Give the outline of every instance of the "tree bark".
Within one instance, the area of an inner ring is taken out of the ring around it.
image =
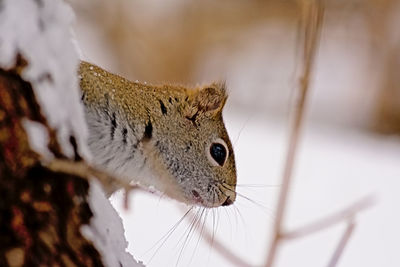
[[[87,180],[69,174],[53,172],[42,165],[40,156],[30,148],[28,137],[23,125],[23,120],[27,119],[40,123],[48,130],[49,138],[48,148],[58,159],[66,159],[61,150],[56,139],[55,130],[49,127],[41,111],[30,84],[22,79],[20,73],[26,64],[20,56],[15,68],[8,70],[0,69],[0,193],[1,197],[0,206],[0,266],[103,266],[101,256],[92,243],[83,236],[80,231],[81,226],[88,224],[92,214],[87,201],[89,185]],[[76,148],[75,137],[71,136],[69,141]],[[75,148],[75,161],[82,160]],[[51,81],[51,76],[42,78]]]

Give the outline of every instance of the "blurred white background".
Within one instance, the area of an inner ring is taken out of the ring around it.
[[[132,1],[69,0],[77,14],[76,35],[85,59],[132,79],[155,83],[166,82],[194,84],[223,79],[227,81],[230,94],[224,113],[227,127],[235,148],[238,173],[238,192],[255,202],[239,197],[234,207],[220,208],[208,212],[205,228],[216,233],[214,237],[252,266],[260,266],[266,259],[288,135],[288,113],[294,102],[294,90],[297,84],[299,54],[298,31],[298,1],[195,1],[173,0]],[[338,266],[400,266],[399,242],[400,238],[400,216],[395,205],[400,202],[400,140],[398,136],[400,132],[400,36],[398,31],[400,8],[398,1],[351,0],[347,1],[326,1],[325,19],[307,108],[306,119],[290,194],[289,210],[285,222],[286,228],[293,229],[345,207],[367,194],[376,195],[376,205],[356,217],[355,231]],[[186,207],[173,201],[137,191],[132,197],[129,210],[123,210],[120,193],[111,198],[123,218],[131,254],[151,266],[233,266],[199,236],[199,232],[193,231],[188,235],[189,220],[182,221],[164,243],[157,243],[181,218]],[[345,225],[340,224],[327,230],[302,239],[286,242],[280,247],[277,266],[325,266],[333,252]]]

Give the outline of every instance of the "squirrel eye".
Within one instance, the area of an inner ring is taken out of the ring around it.
[[[217,139],[216,142],[213,142],[210,147],[209,152],[209,156],[210,156],[209,160],[216,166],[223,166],[228,156],[228,150],[225,142],[221,139]]]

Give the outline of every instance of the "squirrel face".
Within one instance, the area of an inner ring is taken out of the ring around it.
[[[206,87],[194,90],[188,90],[184,98],[172,100],[172,104],[168,101],[161,110],[162,115],[154,122],[153,131],[154,141],[149,141],[156,156],[152,160],[156,170],[160,169],[160,177],[169,177],[172,182],[169,188],[164,188],[164,192],[174,198],[190,204],[195,204],[210,207],[232,204],[235,199],[236,173],[233,149],[222,119],[222,110],[227,97],[223,84],[213,84]]]
[[[131,82],[119,76],[110,73],[86,62],[82,62],[79,70],[81,86],[90,136],[89,142],[94,158],[94,163],[105,168],[130,181],[134,181],[145,186],[152,186],[170,197],[187,204],[208,207],[215,207],[232,204],[236,197],[236,170],[233,150],[222,117],[222,110],[227,98],[224,84],[215,83],[205,87],[193,89],[167,85],[161,86],[153,86]],[[105,191],[112,192],[119,188],[111,185]]]

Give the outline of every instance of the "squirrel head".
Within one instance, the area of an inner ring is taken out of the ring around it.
[[[169,85],[155,86],[129,81],[89,63],[81,62],[79,75],[90,135],[88,143],[93,153],[95,163],[112,171],[129,181],[134,181],[144,186],[152,186],[170,197],[187,204],[208,207],[215,207],[232,204],[236,197],[236,170],[233,149],[223,122],[222,113],[227,97],[225,83],[216,83],[193,89]],[[111,185],[107,189],[108,193],[115,191],[116,187]]]
[[[214,83],[210,85],[192,90],[182,90],[183,94],[174,99],[174,104],[169,105],[165,104],[165,114],[158,117],[153,126],[154,132],[154,140],[152,140],[154,154],[151,158],[153,162],[153,167],[163,179],[160,180],[163,192],[171,197],[186,203],[208,207],[217,207],[223,205],[230,205],[235,201],[236,171],[233,149],[223,122],[222,113],[227,97],[225,83]],[[162,101],[168,104],[172,101]]]

